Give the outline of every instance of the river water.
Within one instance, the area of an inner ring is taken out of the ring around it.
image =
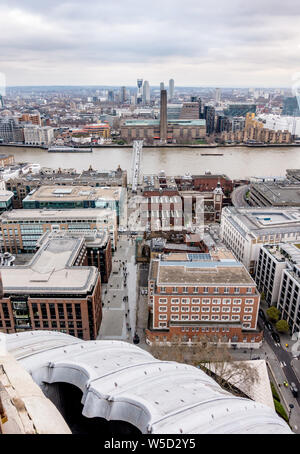
[[[168,175],[180,175],[188,172],[194,174],[201,174],[208,170],[214,173],[223,173],[232,179],[245,178],[253,176],[284,176],[287,168],[300,168],[300,147],[270,147],[266,148],[244,147],[192,148],[148,148],[144,147],[142,158],[142,174],[156,173],[163,169]],[[14,154],[16,162],[25,162],[38,163],[42,166],[46,166],[54,168],[75,168],[79,170],[88,169],[89,165],[98,170],[114,170],[120,165],[122,169],[126,169],[130,176],[132,161],[132,148],[95,148],[92,153],[49,153],[45,150],[30,148],[6,147],[0,146],[0,154]],[[202,156],[207,153],[212,154],[222,153],[224,156]]]

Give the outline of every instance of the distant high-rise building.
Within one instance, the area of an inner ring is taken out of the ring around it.
[[[220,88],[216,88],[215,95],[215,100],[216,104],[219,104],[221,100],[221,90]]]
[[[297,97],[288,97],[284,99],[284,101],[282,113],[283,115],[294,116],[300,116],[300,112],[299,107],[297,100]]]
[[[160,95],[160,139],[163,143],[167,141],[167,91],[165,90],[161,90]]]
[[[150,102],[150,87],[149,82],[145,80],[143,86],[143,103],[145,104],[149,104]]]
[[[0,93],[0,109],[4,107],[4,103],[2,95]]]
[[[215,111],[214,107],[210,106],[205,106],[204,109],[204,117],[206,121],[206,130],[207,134],[212,134],[215,130]]]
[[[109,90],[108,93],[108,98],[107,98],[109,102],[114,102],[114,92],[111,90]]]
[[[120,100],[122,104],[126,102],[127,98],[126,87],[124,86],[121,87]]]
[[[174,79],[170,79],[169,82],[169,99],[173,99],[174,97]]]
[[[164,82],[161,82],[160,85],[160,91],[164,90],[165,89],[164,86]]]
[[[142,102],[142,91],[143,79],[137,79],[137,89],[138,87],[137,94],[137,104],[143,103]]]

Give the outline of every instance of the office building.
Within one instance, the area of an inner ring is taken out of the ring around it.
[[[149,104],[150,102],[150,86],[148,81],[144,81],[143,88],[143,104]]]
[[[258,260],[255,279],[259,290],[264,293],[265,298],[269,306],[274,305],[279,309],[282,318],[288,322],[291,332],[300,332],[300,243],[280,243],[275,245],[271,244],[265,245],[261,247]]]
[[[221,90],[220,88],[216,88],[215,91],[215,99],[216,105],[220,104],[221,98]]]
[[[164,83],[165,82],[161,82],[160,85],[160,91],[165,90]]]
[[[27,265],[8,267],[1,267],[3,286],[3,295],[0,305],[0,318],[2,330],[9,333],[35,329],[61,331],[88,340],[96,338],[100,327],[102,317],[101,288],[100,274],[96,268],[86,266],[86,251],[84,239],[71,238],[65,239],[59,238],[55,239],[51,238],[38,250],[31,261]]]
[[[258,107],[254,104],[238,103],[234,104],[232,104],[228,105],[227,109],[224,109],[224,113],[226,116],[233,117],[241,117],[241,116],[245,117],[247,113],[256,113],[256,107]]]
[[[115,249],[117,242],[117,221],[115,212],[108,209],[88,208],[83,209],[45,210],[34,209],[36,210],[25,209],[5,211],[0,218],[0,243],[3,251],[15,254],[28,252],[32,253],[36,250],[37,242],[44,233],[48,231],[53,232],[68,231],[84,234],[88,234],[99,231],[108,231],[110,235],[112,249]]]
[[[251,206],[270,207],[288,207],[286,206],[295,207],[300,207],[300,183],[293,183],[289,180],[285,179],[285,180],[275,182],[273,181],[268,181],[250,184],[250,189],[248,198],[248,202]]]
[[[199,119],[199,103],[197,102],[184,102],[182,105],[181,113],[180,115],[180,119]]]
[[[23,127],[19,125],[15,119],[11,118],[3,118],[5,119],[0,119],[0,142],[7,143],[13,142],[16,143],[23,143],[24,141],[24,132]]]
[[[44,185],[36,189],[35,189],[24,198],[22,203],[24,209],[64,209],[99,208],[113,210],[116,214],[118,220],[123,206],[123,201],[125,196],[125,192],[124,188],[117,187],[111,188],[104,187],[74,186],[68,186]]]
[[[143,79],[137,79],[137,89],[136,102],[137,104],[141,104],[143,99],[142,87],[143,85]]]
[[[26,125],[24,128],[24,140],[25,144],[34,145],[49,145],[53,142],[54,138],[54,131],[52,127],[48,126],[41,127],[33,124],[34,125]]]
[[[227,206],[223,208],[221,219],[221,239],[228,248],[232,250],[237,259],[241,261],[252,274],[254,272],[260,249],[263,244],[273,244],[285,242],[294,242],[300,239],[300,209],[294,208],[236,208]]]
[[[295,117],[299,117],[300,115],[299,105],[298,102],[297,97],[288,97],[284,99],[282,111],[282,115],[290,116]]]
[[[206,122],[206,133],[209,135],[215,132],[215,111],[214,107],[210,106],[204,106],[204,110],[203,114]]]
[[[123,86],[121,88],[121,93],[120,100],[123,105],[127,100],[127,95],[126,88],[127,87]]]
[[[148,300],[150,315],[149,328],[146,332],[147,341],[151,344],[157,342],[201,343],[205,338],[208,342],[246,348],[257,348],[261,346],[263,333],[256,329],[260,297],[255,283],[243,265],[234,259],[233,255],[224,248],[218,248],[208,254],[170,254],[151,261],[148,286]]]
[[[2,213],[4,211],[11,210],[13,206],[13,200],[14,196],[13,192],[0,190],[0,213]]]
[[[169,98],[171,101],[174,97],[174,79],[170,79],[169,82]]]

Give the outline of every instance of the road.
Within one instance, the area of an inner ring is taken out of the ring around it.
[[[250,186],[248,185],[241,185],[243,186],[239,186],[232,191],[231,197],[232,203],[236,208],[249,207],[249,206],[245,199],[245,196]]]

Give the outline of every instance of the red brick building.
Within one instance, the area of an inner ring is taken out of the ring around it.
[[[245,347],[258,348],[262,340],[262,332],[256,330],[260,297],[255,283],[243,265],[235,260],[232,254],[227,249],[219,249],[206,254],[174,254],[164,255],[159,259],[155,259],[151,262],[148,286],[148,299],[150,315],[149,320],[149,328],[146,334],[148,343],[157,342],[171,342],[175,339],[180,342],[201,342],[205,336],[215,343],[223,343]]]

